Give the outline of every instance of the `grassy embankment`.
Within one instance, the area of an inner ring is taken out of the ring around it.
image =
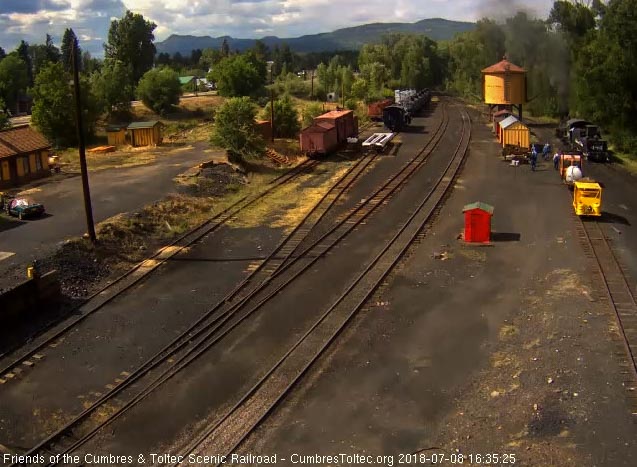
[[[208,140],[213,129],[212,119],[215,109],[223,103],[224,98],[212,95],[182,98],[179,105],[174,112],[164,117],[159,116],[140,103],[134,104],[132,108],[132,118],[136,121],[148,121],[159,120],[164,124],[163,133],[164,145],[154,148],[135,148],[128,146],[118,147],[116,151],[107,153],[95,153],[87,152],[87,164],[90,171],[101,170],[109,168],[138,166],[148,164],[188,147],[196,143]],[[58,152],[63,169],[68,172],[76,172],[80,170],[78,148],[70,148]],[[97,131],[97,143],[89,145],[87,149],[108,144],[104,124]]]

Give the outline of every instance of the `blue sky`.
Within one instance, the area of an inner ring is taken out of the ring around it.
[[[82,48],[96,55],[102,55],[102,44],[106,41],[108,28],[111,20],[122,16],[126,9],[140,13],[157,24],[156,40],[163,40],[171,34],[183,34],[256,38],[271,35],[289,37],[330,31],[339,28],[374,22],[412,22],[427,18],[439,17],[456,20],[474,21],[484,16],[501,17],[522,8],[535,16],[546,17],[554,0],[538,0],[523,2],[515,0],[262,0],[0,0],[0,44],[7,52],[14,49],[21,39],[34,43],[43,43],[47,31],[58,45],[65,28],[72,27],[79,37]]]

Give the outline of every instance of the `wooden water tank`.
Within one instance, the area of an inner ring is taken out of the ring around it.
[[[484,100],[485,104],[494,105],[521,105],[527,102],[527,91],[526,70],[518,66],[511,63],[506,58],[498,63],[482,70],[482,83]]]

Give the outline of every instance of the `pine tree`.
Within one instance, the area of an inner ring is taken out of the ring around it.
[[[77,37],[72,29],[67,28],[64,33],[61,48],[61,61],[66,72],[71,72],[72,68],[72,57],[73,41],[75,44],[77,53],[76,57],[79,64],[80,63],[81,53]]]

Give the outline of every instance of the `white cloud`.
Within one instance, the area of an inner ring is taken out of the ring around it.
[[[426,18],[441,17],[448,19],[474,21],[483,16],[509,10],[511,6],[523,6],[528,3],[506,0],[394,0],[390,2],[383,0],[144,0],[49,0],[50,10],[35,7],[46,3],[17,1],[19,12],[0,13],[0,45],[10,51],[23,39],[33,43],[42,43],[47,32],[59,43],[65,28],[72,27],[82,39],[82,48],[100,54],[112,18],[119,18],[127,8],[142,14],[157,24],[156,39],[163,40],[171,34],[185,34],[218,36],[227,35],[243,38],[255,38],[271,35],[290,37],[329,31],[339,28],[372,22],[411,22]],[[539,15],[546,16],[552,4],[553,0],[538,0],[531,3]],[[26,7],[27,3],[35,5],[31,11]]]

